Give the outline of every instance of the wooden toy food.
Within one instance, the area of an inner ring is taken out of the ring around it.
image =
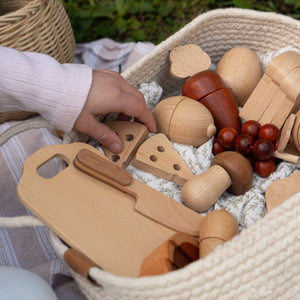
[[[287,51],[275,57],[267,67],[262,77],[240,112],[240,117],[245,120],[256,120],[262,125],[268,123],[272,123],[281,129],[285,121],[288,117],[290,113],[296,113],[300,107],[300,89],[299,85],[300,75],[300,54],[293,51]]]
[[[203,217],[179,203],[169,198],[139,181],[127,175],[126,171],[117,166],[110,161],[96,149],[86,143],[74,143],[66,145],[53,145],[42,148],[30,156],[25,163],[22,176],[17,189],[19,198],[24,204],[29,209],[50,228],[66,243],[105,270],[115,274],[127,276],[139,276],[141,266],[144,258],[177,232],[184,232],[195,236],[199,235],[199,228]],[[57,156],[61,157],[68,163],[68,167],[52,178],[48,179],[43,178],[37,173],[37,169],[52,158]]]
[[[169,140],[163,134],[153,136],[144,142],[138,150],[133,161],[134,166],[159,177],[169,180],[173,180],[176,183],[182,186],[182,200],[185,205],[196,211],[201,212],[205,211],[213,205],[221,194],[230,187],[229,191],[235,195],[239,195],[245,193],[250,188],[253,177],[253,170],[248,160],[239,153],[231,151],[223,152],[217,155],[213,158],[211,168],[205,172],[199,175],[193,175],[179,155],[172,147]]]
[[[146,276],[163,274],[168,272],[182,268],[188,264],[198,259],[199,257],[199,243],[196,238],[192,236],[185,233],[176,233],[156,249],[148,256],[145,258],[141,267],[140,276]]]
[[[269,212],[269,211],[278,206],[290,197],[300,191],[300,170],[292,175],[288,176],[288,177],[283,179],[277,180],[270,184],[267,189],[265,194],[267,211]]]
[[[234,95],[238,105],[242,107],[258,83],[261,77],[261,69],[259,60],[255,52],[249,48],[243,46],[239,46],[233,48],[226,52],[218,63],[216,67],[216,72],[220,75],[224,82],[227,87],[232,89]]]
[[[211,113],[214,119],[215,124],[218,131],[225,127],[230,127],[235,128],[239,133],[240,129],[240,122],[238,106],[233,93],[231,89],[226,87],[222,79],[219,74],[213,71],[208,70],[196,74],[187,79],[184,83],[182,89],[182,95],[193,99],[198,101],[206,107]]]
[[[238,232],[238,224],[236,220],[233,215],[228,212],[224,210],[216,210],[207,214],[207,215],[203,220],[200,227],[199,238],[199,259],[203,258],[210,253],[219,245],[221,245],[228,241],[235,236]]]
[[[102,146],[105,156],[117,165],[123,168],[127,167],[133,157],[135,153],[138,148],[148,135],[148,131],[145,125],[137,122],[125,121],[108,121],[103,124],[105,124],[117,133],[121,140],[123,145],[123,148],[121,152],[117,154],[112,152],[106,147]]]
[[[164,133],[173,142],[190,145],[197,147],[204,143],[215,134],[216,130],[214,123],[214,120],[209,110],[203,105],[187,97],[181,96],[176,96],[164,99],[157,104],[153,111],[153,115],[156,121],[158,132]]]
[[[296,149],[297,143],[295,142],[297,138],[295,135],[298,126],[296,116],[295,114],[290,114],[286,121],[285,122],[280,132],[280,137],[278,142],[278,146],[276,150],[273,154],[274,157],[294,163],[299,169],[300,165],[300,154],[298,150]]]
[[[182,46],[178,46],[172,49],[169,55],[170,67],[170,71],[171,75],[177,78],[185,78],[193,75],[199,72],[209,69],[211,62],[209,55],[205,52],[198,46],[194,44],[187,44]]]
[[[185,183],[182,189],[182,200],[185,205],[196,211],[201,212],[208,210],[211,206],[215,204],[219,197],[228,189],[229,192],[235,195],[242,195],[251,187],[253,176],[253,170],[251,165],[247,159],[239,153],[232,151],[227,151],[218,154],[212,159],[211,166],[208,170],[203,173],[192,178]]]
[[[172,181],[181,186],[183,186],[186,181],[194,176],[179,154],[174,149],[171,143],[164,133],[153,135],[153,136],[149,138],[141,145],[137,151],[135,156],[132,162],[133,166],[144,171],[152,174],[161,178]]]

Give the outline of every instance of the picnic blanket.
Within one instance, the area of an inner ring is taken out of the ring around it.
[[[68,267],[56,254],[49,241],[49,235],[47,227],[44,226],[38,227],[6,228],[0,230],[0,266],[10,266],[25,269],[35,273],[44,279],[52,288],[55,292],[58,299],[66,300],[70,299],[75,300],[82,300],[86,298],[81,292],[72,278]],[[31,212],[22,205],[17,196],[16,191],[17,185],[22,173],[23,165],[27,157],[41,148],[48,145],[61,143],[61,140],[52,129],[43,128],[41,129],[31,129],[11,138],[10,140],[0,147],[0,217],[14,217],[31,215]],[[84,63],[95,69],[107,69],[122,72],[133,63],[148,52],[155,46],[151,43],[145,42],[118,43],[112,40],[104,38],[90,43],[76,45],[76,63]],[[11,121],[0,124],[0,134],[12,126],[23,121]],[[51,173],[56,168],[55,163],[46,171]]]

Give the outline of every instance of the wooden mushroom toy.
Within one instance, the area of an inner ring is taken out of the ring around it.
[[[224,82],[227,87],[232,89],[234,95],[238,105],[243,106],[254,89],[258,83],[261,77],[261,69],[259,60],[255,52],[249,48],[244,46],[238,46],[233,48],[226,52],[218,63],[216,68],[216,72],[220,75]]]
[[[253,176],[253,170],[249,160],[240,154],[240,153],[232,151],[226,151],[216,155],[212,160],[210,168],[203,173],[192,178],[185,183],[182,189],[182,200],[185,205],[194,210],[200,212],[204,212],[216,203],[221,194],[228,189],[229,192],[235,195],[242,195],[251,187]]]
[[[223,244],[227,241],[234,237],[238,232],[238,224],[236,220],[233,215],[228,212],[224,210],[215,210],[207,214],[207,215],[203,220],[200,227],[199,236],[199,259],[203,258],[210,253],[219,245]]]
[[[222,79],[219,74],[213,71],[207,70],[196,74],[187,79],[183,85],[182,90],[182,95],[193,99],[198,101],[206,107],[211,113],[214,119],[215,124],[218,131],[225,127],[230,127],[235,128],[239,133],[241,124],[239,116],[239,112],[237,103],[233,93],[231,89],[226,87]]]
[[[187,97],[181,96],[176,96],[164,99],[157,104],[153,111],[153,115],[156,121],[158,132],[163,133],[173,142],[190,145],[197,147],[204,143],[215,134],[216,130],[213,117],[207,108],[203,105]]]

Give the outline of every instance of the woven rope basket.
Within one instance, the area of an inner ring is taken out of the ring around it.
[[[196,261],[181,269],[164,275],[150,277],[134,278],[117,276],[95,267],[88,268],[87,274],[72,273],[80,288],[90,300],[105,299],[211,299],[271,299],[300,299],[300,193],[297,193],[258,221],[203,259]],[[189,43],[195,43],[202,47],[211,57],[215,64],[226,51],[235,46],[244,45],[254,50],[259,54],[263,54],[280,49],[286,46],[292,46],[300,49],[300,22],[278,14],[238,9],[225,9],[212,11],[201,15],[175,34],[159,45],[152,51],[124,72],[123,76],[127,81],[137,87],[142,83],[156,80],[164,89],[164,97],[179,94],[182,85],[181,81],[170,78],[168,56],[169,52],[173,47]],[[68,248],[54,233],[50,231],[50,240],[57,254],[63,259]],[[77,141],[84,141],[85,138],[72,131],[70,135],[65,135],[63,143],[69,143]],[[98,284],[91,283],[91,279]],[[37,227],[39,224],[30,224]]]
[[[69,18],[60,0],[0,0],[0,45],[17,49],[21,51],[30,51],[42,53],[50,55],[61,63],[70,63],[74,61],[75,53],[75,41]],[[0,122],[12,119],[23,119],[32,114],[25,112],[9,112],[7,113],[0,113]]]

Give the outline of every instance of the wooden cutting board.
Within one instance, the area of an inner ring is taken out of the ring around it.
[[[138,276],[144,258],[176,232],[181,231],[197,236],[203,217],[193,211],[158,192],[139,181],[135,179],[121,189],[96,178],[77,168],[73,162],[80,150],[86,149],[97,155],[102,159],[106,158],[90,145],[82,143],[75,143],[67,145],[53,145],[42,148],[27,159],[24,165],[23,173],[17,189],[19,198],[30,210],[65,242],[71,247],[84,254],[96,264],[106,270],[115,274],[127,276]],[[54,157],[61,157],[67,162],[68,167],[52,178],[42,178],[36,170]]]

